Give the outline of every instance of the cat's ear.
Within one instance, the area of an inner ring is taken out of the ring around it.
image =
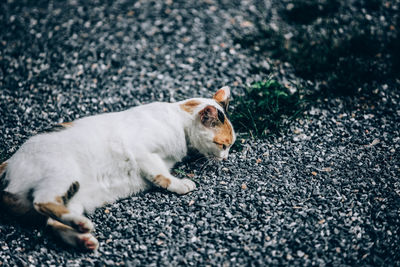
[[[217,108],[211,105],[209,105],[207,106],[199,112],[200,120],[203,125],[207,127],[212,127],[218,120],[218,112]]]
[[[225,112],[227,112],[231,94],[230,92],[230,88],[229,86],[225,86],[221,88],[214,94],[213,99],[215,100],[224,108]]]

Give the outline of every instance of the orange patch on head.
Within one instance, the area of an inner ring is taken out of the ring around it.
[[[0,164],[0,175],[2,175],[2,173],[6,170],[7,166],[7,162],[4,162]]]
[[[213,141],[218,144],[229,146],[232,144],[234,136],[233,135],[233,131],[232,127],[228,121],[226,119],[225,122],[216,128],[217,131]]]
[[[196,100],[189,100],[184,103],[180,105],[180,108],[189,113],[192,114],[195,108],[199,105],[200,105],[200,102]]]
[[[69,211],[64,205],[56,203],[50,202],[46,202],[48,203],[34,203],[34,206],[36,210],[42,214],[52,218],[59,218],[64,214],[70,213],[69,212]]]
[[[154,179],[154,183],[159,186],[166,189],[171,184],[171,180],[168,178],[160,174],[161,175],[156,175]]]

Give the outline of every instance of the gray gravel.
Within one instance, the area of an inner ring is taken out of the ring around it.
[[[201,161],[188,161],[177,166],[177,177],[190,176],[198,183],[198,190],[183,197],[155,190],[101,208],[89,216],[94,221],[100,245],[99,253],[84,253],[65,246],[43,228],[22,225],[0,210],[0,265],[66,265],[70,266],[91,265],[201,265],[315,265],[400,266],[400,183],[399,158],[400,142],[399,127],[400,110],[399,79],[377,84],[372,96],[323,99],[312,104],[303,118],[293,122],[281,137],[268,140],[237,140],[243,143],[242,151],[233,151],[226,162],[206,165]],[[254,54],[233,41],[239,32],[244,35],[254,31],[253,15],[263,10],[273,22],[278,13],[269,1],[192,1],[53,1],[9,1],[0,3],[0,160],[6,159],[30,136],[53,124],[103,112],[116,111],[151,101],[175,101],[196,96],[208,96],[221,85],[230,85],[236,94],[241,93],[247,84],[273,74],[283,82],[303,82],[312,90],[314,85],[295,76],[289,64]]]

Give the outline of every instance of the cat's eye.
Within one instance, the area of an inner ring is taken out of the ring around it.
[[[219,142],[214,142],[218,147],[224,150],[228,149],[227,148],[227,145],[218,143]]]

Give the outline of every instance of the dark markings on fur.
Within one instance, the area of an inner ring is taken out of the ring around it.
[[[6,206],[10,207],[14,206],[14,204],[18,202],[19,198],[18,200],[17,196],[11,193],[4,191],[2,192],[1,193],[1,203]]]
[[[218,109],[215,107],[211,105],[208,105],[198,113],[200,117],[201,122],[204,126],[209,127],[214,127],[219,123],[218,114]]]
[[[227,105],[223,102],[216,102],[225,110],[223,111],[227,112]]]
[[[31,202],[33,202],[34,198],[33,196],[34,190],[32,187],[30,190],[29,188],[27,195],[27,199]]]
[[[9,192],[3,190],[8,186],[9,182],[6,178],[6,174],[7,162],[3,162],[0,166],[0,204],[10,211],[16,215],[22,215],[28,212],[30,208],[25,205],[24,204],[18,196]]]
[[[225,113],[229,114],[228,113],[228,109],[229,103],[228,101],[224,102],[219,102],[217,101],[218,104],[224,109]]]
[[[64,125],[56,124],[58,125],[54,125],[50,127],[39,131],[38,134],[49,133],[58,132],[66,128],[66,127],[62,126]]]
[[[218,118],[223,124],[225,121],[225,116],[222,111],[218,110]]]
[[[75,181],[77,182],[72,183],[68,190],[67,191],[64,196],[61,197],[63,203],[66,204],[67,204],[72,197],[77,193],[80,187],[80,186],[79,182]]]
[[[6,174],[7,162],[2,162],[4,163],[0,164],[0,193],[1,195],[1,191],[5,189],[8,186],[9,182],[10,181],[6,180]]]
[[[60,131],[68,128],[72,126],[72,122],[67,122],[65,123],[57,124],[49,127],[49,128],[39,131],[38,134],[47,133],[59,132]]]
[[[20,197],[15,194],[10,193],[5,191],[1,192],[1,199],[0,203],[8,210],[12,213],[17,216],[21,216],[27,213],[31,210],[31,206],[26,205]]]
[[[5,171],[2,175],[1,173],[0,180],[0,193],[1,195],[1,191],[5,189],[9,184],[9,180],[6,179],[6,173]]]

